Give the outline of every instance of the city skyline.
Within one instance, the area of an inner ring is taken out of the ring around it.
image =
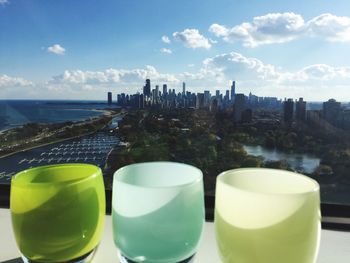
[[[325,101],[332,97],[339,101],[350,101],[350,55],[348,51],[350,44],[350,2],[343,0],[331,5],[328,1],[312,0],[302,4],[292,1],[283,2],[269,1],[262,3],[256,0],[247,3],[238,1],[209,1],[204,4],[199,0],[174,2],[153,0],[142,3],[134,1],[106,1],[102,4],[95,1],[52,1],[46,2],[30,0],[10,0],[0,3],[0,37],[4,39],[0,45],[0,99],[95,99],[104,100],[107,91],[132,94],[139,90],[144,79],[149,78],[161,86],[165,81],[171,87],[181,91],[183,81],[192,91],[209,90],[213,93],[217,90],[225,91],[233,80],[237,81],[241,93],[247,94],[251,92],[265,97],[269,96],[303,98],[308,101]]]

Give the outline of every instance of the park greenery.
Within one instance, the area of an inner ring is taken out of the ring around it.
[[[145,110],[130,110],[119,126],[118,135],[125,141],[129,143],[127,147],[115,149],[110,155],[107,164],[109,171],[113,171],[125,165],[133,163],[153,161],[171,161],[187,163],[200,168],[203,172],[205,180],[205,188],[207,193],[214,193],[216,177],[220,172],[231,169],[243,167],[266,167],[291,170],[287,162],[283,160],[265,162],[263,157],[249,156],[243,148],[243,144],[259,145],[289,151],[316,154],[322,158],[321,164],[311,176],[329,175],[335,172],[340,173],[349,168],[350,160],[350,151],[335,145],[331,146],[326,139],[328,137],[321,134],[317,135],[312,127],[301,125],[294,127],[285,127],[281,125],[241,124],[234,124],[232,112],[226,112],[212,113],[206,110],[180,109],[149,109]],[[342,167],[340,171],[335,168],[335,162]]]

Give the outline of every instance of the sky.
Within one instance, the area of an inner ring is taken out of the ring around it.
[[[236,80],[236,93],[251,93],[260,96],[275,96],[281,98],[303,98],[308,101],[323,101],[333,98],[339,101],[350,101],[350,0],[331,1],[327,0],[287,0],[283,1],[259,0],[190,0],[103,0],[0,0],[0,99],[106,99],[108,90],[116,94],[141,92],[146,78],[150,78],[152,86],[165,84],[180,91],[184,81],[188,91],[197,92],[229,89],[232,81]]]

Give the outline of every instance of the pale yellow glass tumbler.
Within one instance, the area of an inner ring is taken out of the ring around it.
[[[271,169],[253,168],[231,170],[221,173],[217,178],[215,208],[215,221],[216,239],[221,259],[225,263],[316,263],[320,237],[320,199],[318,183],[310,178],[293,172]]]

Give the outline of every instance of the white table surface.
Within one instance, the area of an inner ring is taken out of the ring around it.
[[[350,263],[350,232],[346,232],[322,230],[321,239],[321,243],[317,263]],[[0,209],[0,262],[20,257],[12,231],[10,213],[9,209]],[[200,243],[199,250],[195,259],[195,263],[213,263],[220,262],[215,242],[214,229],[213,223],[206,223],[202,239]],[[110,216],[106,216],[106,220],[103,238],[93,261],[95,263],[107,263],[111,262],[118,263],[117,256],[117,249],[115,248],[112,236],[112,224]]]

